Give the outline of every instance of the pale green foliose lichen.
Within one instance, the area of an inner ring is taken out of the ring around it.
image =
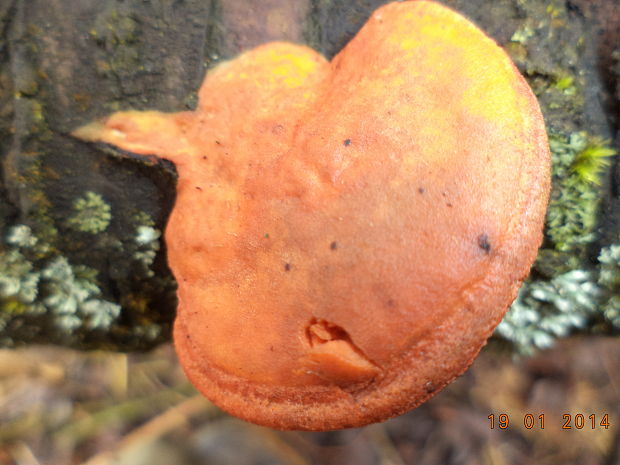
[[[40,275],[32,270],[32,266],[18,250],[8,250],[10,251],[0,252],[0,297],[6,302],[16,301],[25,304],[30,304],[34,302],[38,294],[38,286]]]
[[[25,225],[18,225],[11,228],[8,233],[6,239],[6,243],[19,247],[29,248],[36,245],[38,241],[36,237],[32,233],[31,229]]]
[[[41,242],[32,234],[31,229],[25,225],[18,225],[10,228],[5,237],[4,243],[0,249],[0,330],[13,318],[23,315],[31,316],[45,313],[54,314],[53,323],[62,331],[70,331],[82,326],[88,329],[108,329],[119,316],[121,309],[119,305],[101,298],[101,292],[96,283],[96,271],[87,267],[71,265],[66,257],[45,258],[35,267],[27,255],[36,254]]]
[[[47,309],[58,315],[63,327],[68,328],[77,328],[85,322],[85,326],[92,329],[107,328],[120,315],[120,306],[98,298],[100,290],[92,279],[87,279],[88,275],[92,276],[91,269],[84,267],[72,267],[64,257],[58,257],[50,263],[41,271],[42,283],[48,296],[43,301]],[[81,270],[84,276],[80,276]]]
[[[531,354],[536,350],[550,347],[558,337],[565,337],[576,329],[586,328],[591,320],[602,319],[620,330],[620,244],[614,244],[601,250],[598,260],[598,267],[591,271],[573,270],[548,280],[527,281],[520,290],[517,298],[496,330],[498,335],[511,341],[521,354]]]
[[[76,200],[73,205],[73,215],[67,221],[68,226],[78,231],[96,234],[106,230],[112,218],[110,205],[108,205],[100,195],[89,190],[81,197]]]
[[[581,270],[574,270],[547,281],[535,281],[526,283],[520,290],[519,295],[502,321],[497,328],[497,334],[513,342],[519,352],[525,354],[531,354],[536,349],[548,348],[553,344],[556,338],[567,336],[573,329],[585,327],[589,317],[597,311],[601,295],[601,290],[597,285],[591,273]]]
[[[603,248],[599,256],[600,268],[600,272],[598,278],[598,283],[604,290],[608,296],[607,302],[603,306],[603,311],[605,316],[615,327],[620,329],[620,244],[614,244],[608,247]]]
[[[160,231],[150,226],[146,226],[142,225],[137,228],[135,239],[137,249],[133,255],[133,258],[143,266],[145,275],[151,277],[155,275],[151,268],[160,247],[159,239],[161,235]]]

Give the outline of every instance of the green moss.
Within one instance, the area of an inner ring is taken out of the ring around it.
[[[545,235],[547,240],[544,248],[563,253],[567,256],[581,257],[585,251],[585,246],[593,241],[601,195],[599,187],[603,171],[609,164],[609,157],[615,154],[614,150],[606,146],[606,142],[596,137],[592,137],[583,132],[579,132],[567,136],[551,133],[549,139],[552,153],[553,173],[553,188],[547,216]]]
[[[605,141],[598,138],[591,138],[588,142],[586,147],[577,154],[571,167],[572,171],[581,182],[597,185],[601,185],[601,174],[610,164],[609,158],[616,154],[615,149],[608,147],[609,141]]]
[[[574,83],[574,79],[573,76],[557,76],[555,81],[552,85],[554,88],[562,92],[567,96],[573,96],[577,95],[578,90]]]
[[[88,191],[74,202],[73,207],[74,214],[67,219],[67,225],[73,229],[78,231],[96,234],[106,230],[112,218],[110,205],[108,205],[100,195],[90,191]]]

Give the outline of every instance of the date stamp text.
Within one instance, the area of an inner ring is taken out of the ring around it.
[[[558,417],[548,418],[544,413],[536,414],[530,413],[524,414],[522,418],[512,418],[506,413],[488,415],[489,425],[490,429],[508,429],[514,425],[514,421],[521,422],[526,429],[544,429],[549,426],[553,427],[557,426],[564,430],[601,429],[609,429],[610,425],[609,414],[606,413],[597,415],[593,413],[589,415],[581,414],[571,414],[569,413],[563,414],[561,419]]]

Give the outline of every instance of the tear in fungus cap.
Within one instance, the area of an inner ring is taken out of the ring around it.
[[[169,263],[178,281],[179,305],[174,334],[176,349],[187,374],[199,390],[228,412],[253,422],[283,429],[323,430],[359,426],[401,414],[429,398],[468,367],[506,311],[535,258],[540,241],[549,188],[549,155],[543,120],[534,96],[505,53],[470,22],[443,6],[426,0],[388,4],[375,12],[357,35],[330,63],[307,47],[283,43],[265,44],[211,70],[202,85],[197,111],[172,114],[153,112],[123,112],[76,130],[76,137],[107,142],[136,153],[153,154],[174,161],[179,173],[177,199],[166,232]]]

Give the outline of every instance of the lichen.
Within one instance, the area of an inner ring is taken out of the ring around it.
[[[101,291],[96,282],[97,271],[84,266],[71,264],[66,257],[59,256],[37,260],[41,246],[41,241],[33,235],[32,231],[27,225],[17,225],[8,229],[0,250],[0,330],[6,327],[9,322],[17,318],[30,317],[47,314],[59,332],[69,335],[77,328],[82,327],[88,330],[109,328],[120,315],[121,306],[101,298]]]
[[[132,257],[139,262],[143,266],[145,275],[149,277],[153,277],[154,273],[151,267],[160,248],[159,239],[161,235],[160,231],[150,226],[141,225],[137,229],[135,240],[138,247]]]
[[[550,347],[558,337],[565,337],[574,330],[588,327],[592,321],[602,320],[620,331],[620,244],[613,244],[602,249],[598,258],[598,265],[592,270],[573,270],[549,280],[527,280],[520,290],[518,296],[504,319],[497,328],[497,334],[512,342],[519,353],[531,355],[535,350]]]
[[[599,257],[600,269],[598,277],[598,283],[606,294],[606,301],[602,307],[603,314],[608,321],[617,328],[620,329],[620,244],[613,244],[602,249]]]
[[[620,329],[620,245],[613,245],[602,249],[596,267],[589,264],[588,249],[597,238],[595,233],[602,194],[600,186],[602,177],[616,151],[608,146],[608,142],[584,132],[577,132],[566,135],[550,131],[549,139],[552,156],[552,173],[553,187],[545,227],[545,240],[534,267],[535,273],[523,285],[518,296],[504,319],[497,328],[496,334],[512,342],[519,353],[530,354],[537,349],[547,348],[559,337],[563,337],[575,330],[585,328],[593,320],[600,319]]]
[[[73,205],[73,215],[67,219],[67,225],[73,229],[78,231],[96,234],[106,230],[112,218],[110,205],[108,205],[100,195],[89,190],[81,197],[76,200]]]
[[[42,299],[47,309],[59,316],[58,320],[64,328],[77,328],[83,324],[88,328],[94,329],[103,328],[108,328],[111,324],[120,314],[120,306],[108,301],[99,299],[100,289],[92,279],[94,270],[83,267],[72,267],[65,257],[58,257],[46,266],[41,272],[43,292],[48,296]]]
[[[0,252],[0,298],[4,300],[3,310],[17,310],[15,303],[20,303],[24,305],[33,304],[38,294],[38,284],[40,277],[39,273],[34,272],[32,266],[18,250],[13,249],[4,252]]]
[[[11,228],[8,232],[6,236],[6,243],[18,247],[31,248],[35,246],[38,242],[37,238],[33,235],[31,230],[29,226],[23,225],[18,225]]]
[[[581,270],[574,270],[547,281],[528,281],[521,289],[518,296],[505,317],[497,328],[497,334],[511,341],[519,352],[525,354],[532,354],[536,348],[543,349],[551,346],[557,337],[565,337],[575,328],[583,328],[586,324],[590,315],[597,311],[601,292],[591,273]]]

